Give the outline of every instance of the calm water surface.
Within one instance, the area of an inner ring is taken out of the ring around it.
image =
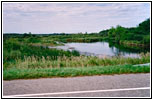
[[[89,55],[97,56],[102,57],[108,56],[107,57],[111,56],[115,56],[130,57],[139,57],[139,53],[137,52],[130,52],[124,51],[119,49],[114,46],[112,46],[110,47],[108,42],[96,42],[94,43],[66,43],[65,46],[49,47],[50,48],[54,48],[66,50],[71,50],[69,51],[74,50],[76,50],[80,52],[80,53],[88,56]]]

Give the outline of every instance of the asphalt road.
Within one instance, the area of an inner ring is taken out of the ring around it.
[[[146,73],[148,74],[129,74],[115,75],[111,75],[91,76],[80,77],[64,78],[45,78],[37,79],[21,80],[3,81],[3,98],[8,97],[6,98],[13,97],[61,97],[150,97],[150,73]]]

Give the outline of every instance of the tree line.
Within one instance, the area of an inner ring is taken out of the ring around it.
[[[113,41],[119,43],[122,41],[137,41],[138,43],[145,44],[150,44],[150,18],[148,18],[148,19],[142,22],[136,27],[126,28],[119,25],[118,25],[115,27],[113,27],[109,29],[100,31],[99,34],[102,36],[108,37],[108,39]]]

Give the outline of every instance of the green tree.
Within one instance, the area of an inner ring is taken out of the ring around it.
[[[139,24],[139,26],[137,28],[137,34],[141,34],[145,35],[150,34],[150,19],[148,19]]]
[[[115,39],[118,43],[121,39],[122,41],[122,36],[123,38],[126,34],[126,29],[123,27],[119,25],[118,25],[115,30],[116,36],[115,35]]]
[[[111,37],[115,37],[116,33],[115,35],[115,28],[113,26],[108,32],[108,36]]]

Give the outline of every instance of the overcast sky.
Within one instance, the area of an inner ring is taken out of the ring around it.
[[[98,32],[104,29],[107,29],[112,27],[113,26],[120,25],[126,27],[132,27],[136,26],[141,22],[145,20],[150,17],[150,3],[3,3],[3,31],[4,33],[15,32],[22,33],[26,32],[39,33],[59,33],[63,32],[67,33],[88,32]]]

